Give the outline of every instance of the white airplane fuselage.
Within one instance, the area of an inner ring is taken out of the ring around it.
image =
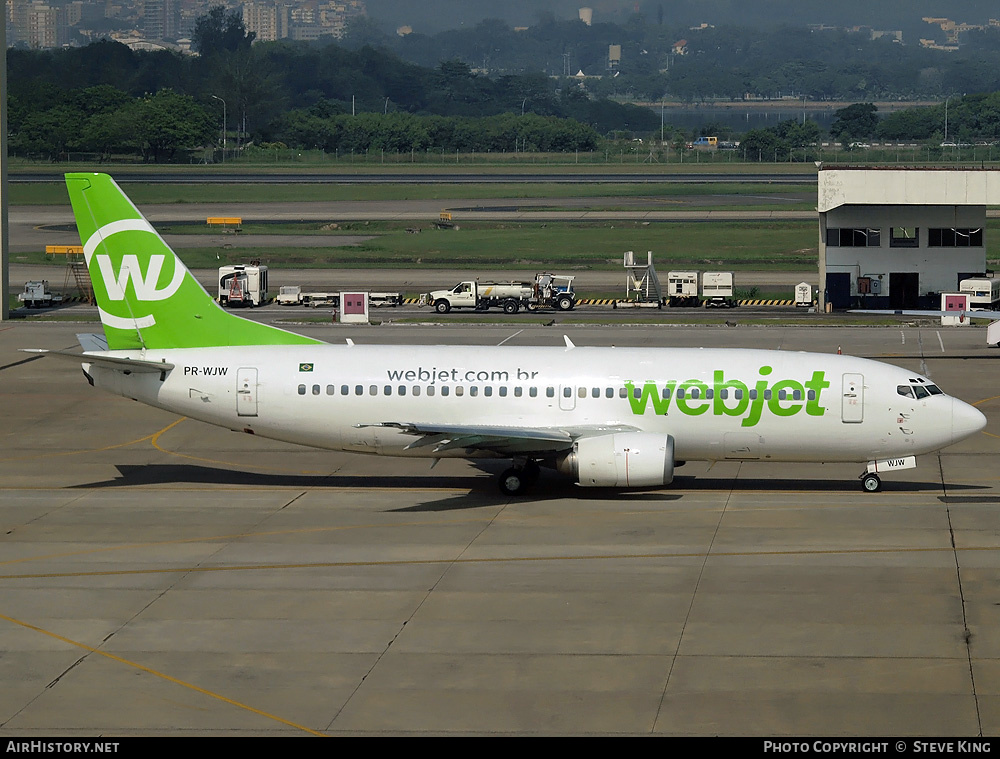
[[[123,373],[83,360],[85,370],[98,387],[193,419],[278,440],[327,449],[399,456],[456,457],[497,456],[490,451],[413,445],[416,437],[392,424],[440,424],[537,429],[627,429],[673,436],[674,460],[751,460],[801,462],[863,462],[922,454],[947,446],[982,428],[985,419],[978,410],[951,396],[901,388],[934,387],[930,380],[905,369],[865,359],[838,355],[737,349],[308,345],[194,348],[110,352],[103,355],[169,363],[175,367],[162,373]]]

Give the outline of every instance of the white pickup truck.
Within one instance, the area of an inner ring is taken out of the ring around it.
[[[533,286],[529,283],[519,282],[497,283],[482,283],[474,281],[465,281],[459,283],[450,290],[438,290],[421,296],[420,303],[432,305],[438,313],[446,314],[454,308],[473,308],[479,311],[485,311],[494,306],[500,307],[508,314],[516,313],[533,297]]]

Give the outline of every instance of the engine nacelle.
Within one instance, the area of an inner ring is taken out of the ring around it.
[[[651,487],[669,484],[673,480],[674,460],[674,441],[672,436],[654,433],[627,432],[582,438],[575,443],[572,451],[556,460],[557,470],[574,477],[582,487]]]

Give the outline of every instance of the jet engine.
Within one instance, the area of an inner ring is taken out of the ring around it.
[[[556,470],[575,478],[580,485],[586,487],[652,487],[672,483],[674,466],[674,438],[669,435],[640,432],[625,432],[582,438],[575,442],[573,450],[556,459]]]

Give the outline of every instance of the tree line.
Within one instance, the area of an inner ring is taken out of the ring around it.
[[[538,71],[551,75],[585,73],[602,79],[588,79],[586,85],[595,96],[657,101],[663,98],[696,102],[716,98],[742,100],[748,95],[766,98],[792,95],[817,100],[933,99],[953,93],[1000,90],[1000,29],[992,27],[963,34],[963,46],[956,52],[928,49],[917,44],[917,37],[943,37],[939,29],[913,16],[917,28],[908,29],[904,44],[897,43],[891,35],[872,40],[867,31],[848,31],[843,28],[811,29],[803,23],[778,22],[791,17],[771,10],[762,15],[771,22],[754,26],[734,22],[747,17],[702,4],[700,21],[713,21],[715,25],[694,29],[680,22],[672,8],[646,3],[646,14],[634,14],[621,24],[595,23],[589,26],[577,20],[558,20],[550,13],[539,13],[536,23],[519,32],[497,19],[433,34],[398,35],[370,19],[360,19],[349,27],[345,45],[354,48],[367,45],[391,51],[404,60],[431,67],[443,58],[456,59],[501,75]],[[610,45],[621,46],[621,62],[609,62]]]
[[[235,14],[215,9],[195,27],[195,44],[201,55],[188,57],[171,51],[138,52],[105,39],[82,48],[37,51],[14,49],[7,50],[9,143],[14,153],[54,157],[73,151],[137,154],[150,161],[189,159],[191,150],[221,142],[227,134],[235,144],[268,141],[299,148],[323,146],[333,150],[377,149],[388,142],[412,149],[470,149],[591,150],[599,135],[615,130],[650,130],[660,120],[648,109],[592,98],[572,83],[563,86],[538,73],[491,78],[477,74],[462,61],[446,60],[432,69],[405,62],[393,54],[370,47],[352,50],[332,43],[311,44],[287,41],[255,44]],[[367,116],[351,125],[336,116]],[[498,123],[508,130],[506,137],[498,134]]]

